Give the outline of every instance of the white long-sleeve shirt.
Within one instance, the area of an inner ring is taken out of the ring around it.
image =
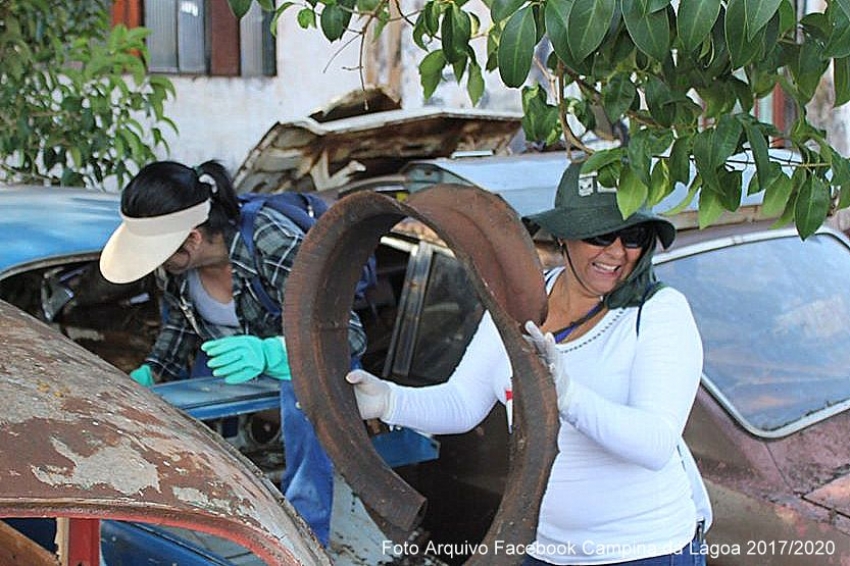
[[[642,308],[639,334],[636,330],[637,307],[610,310],[589,332],[575,340],[557,345],[570,378],[569,403],[562,408],[558,450],[541,507],[536,542],[526,550],[536,558],[555,564],[607,564],[672,553],[682,548],[693,538],[697,513],[689,479],[677,448],[699,384],[703,359],[701,340],[688,303],[681,293],[667,286],[656,293]],[[393,387],[393,403],[386,422],[438,434],[461,433],[473,428],[487,415],[497,400],[504,402],[512,373],[509,358],[491,317],[486,313],[460,362],[447,383],[423,388]]]

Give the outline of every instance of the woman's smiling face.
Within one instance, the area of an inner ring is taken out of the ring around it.
[[[587,243],[581,240],[571,240],[565,241],[573,268],[585,288],[596,296],[605,296],[627,279],[634,269],[643,252],[643,248],[626,248],[619,237],[609,245],[603,247]]]

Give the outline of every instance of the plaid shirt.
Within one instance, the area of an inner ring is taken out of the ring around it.
[[[291,270],[304,235],[296,225],[281,213],[269,207],[262,207],[256,217],[254,236],[257,262],[251,257],[247,247],[235,227],[223,234],[229,250],[233,280],[233,298],[240,327],[239,333],[264,338],[281,334],[282,320],[268,312],[251,287],[250,281],[257,275],[257,265],[261,269],[260,278],[270,298],[282,305],[284,300],[284,284]],[[186,274],[173,275],[160,268],[157,272],[157,281],[162,290],[167,310],[167,317],[146,362],[161,376],[173,379],[180,376],[203,341],[234,334],[234,329],[209,323],[198,314],[189,295],[189,286]],[[358,317],[353,311],[350,318],[349,343],[352,355],[361,356],[366,347],[366,336]]]

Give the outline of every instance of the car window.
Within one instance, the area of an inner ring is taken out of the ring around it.
[[[44,267],[37,266],[0,280],[0,298],[54,327],[58,331],[125,372],[133,369],[141,363],[154,342],[161,318],[155,284],[151,276],[130,284],[118,285],[107,282],[100,274],[97,261],[69,261]]]
[[[483,314],[483,307],[478,297],[463,265],[452,256],[441,253],[433,253],[413,348],[413,355],[409,377],[422,384],[445,381],[459,361]]]
[[[817,234],[804,241],[792,236],[739,244],[682,257],[659,265],[656,270],[662,280],[685,293],[691,305],[702,336],[705,352],[704,373],[709,389],[749,431],[766,436],[782,436],[843,409],[850,403],[850,301],[850,251],[842,241],[830,234]]]

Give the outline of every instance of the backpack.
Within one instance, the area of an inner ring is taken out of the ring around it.
[[[254,245],[254,226],[257,214],[263,206],[269,206],[288,218],[306,234],[322,214],[327,211],[329,205],[316,195],[311,193],[284,192],[275,194],[261,193],[239,194],[240,210],[239,232],[250,254],[254,258],[257,275],[249,282],[257,297],[269,313],[276,317],[281,315],[281,307],[269,296],[262,283]],[[355,300],[364,298],[365,290],[377,284],[376,259],[372,254],[364,266],[355,291]]]

